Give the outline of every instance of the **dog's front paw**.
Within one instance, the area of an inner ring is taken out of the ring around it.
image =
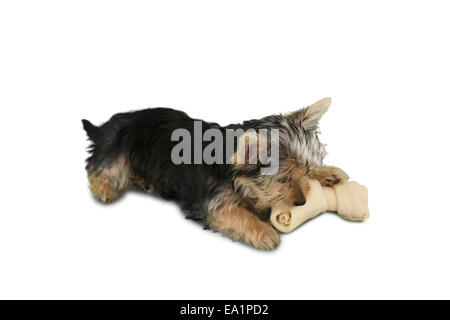
[[[320,175],[318,179],[322,186],[331,187],[341,182],[346,181],[350,178],[349,177],[342,169],[336,167],[330,166],[329,166],[322,169]]]
[[[251,235],[249,241],[252,246],[258,249],[265,250],[270,250],[276,248],[280,242],[279,232],[275,230],[270,224],[266,224],[266,227],[262,230]]]

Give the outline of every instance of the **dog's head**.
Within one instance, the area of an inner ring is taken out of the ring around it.
[[[308,184],[305,179],[311,166],[320,167],[326,154],[325,148],[318,139],[318,122],[329,107],[331,102],[331,98],[325,98],[307,107],[291,113],[269,117],[261,120],[270,123],[269,134],[263,134],[256,132],[239,137],[234,160],[234,177],[233,181],[234,189],[250,203],[256,211],[262,211],[275,205],[303,205],[306,201],[306,197],[309,191]],[[238,154],[244,160],[239,163]],[[256,125],[261,128],[261,121]],[[275,135],[274,129],[278,129]],[[267,170],[269,165],[271,170]]]

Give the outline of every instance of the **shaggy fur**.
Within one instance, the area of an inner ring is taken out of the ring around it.
[[[200,221],[207,227],[220,231],[233,239],[242,241],[256,248],[263,249],[271,249],[277,246],[279,242],[278,232],[267,222],[271,206],[279,204],[304,205],[309,186],[304,181],[305,177],[319,179],[323,185],[332,185],[349,178],[344,172],[336,167],[323,167],[323,159],[326,154],[325,149],[318,139],[318,120],[328,110],[331,100],[327,97],[304,109],[285,115],[276,115],[222,127],[217,124],[202,121],[202,131],[212,128],[220,130],[224,135],[227,128],[238,129],[278,129],[280,133],[279,158],[280,168],[275,175],[260,175],[262,163],[228,164],[226,160],[235,155],[224,149],[223,156],[223,164],[174,164],[171,160],[171,151],[178,141],[171,141],[171,134],[175,129],[185,128],[194,136],[194,120],[184,112],[163,108],[159,108],[116,114],[109,121],[98,127],[85,120],[81,121],[92,143],[86,168],[91,190],[95,197],[104,202],[113,201],[134,184],[141,188],[152,191],[166,199],[176,201],[189,218]],[[234,152],[240,147],[238,136]],[[203,148],[210,143],[203,141]]]

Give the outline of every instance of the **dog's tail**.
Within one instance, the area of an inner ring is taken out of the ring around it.
[[[102,130],[98,127],[94,125],[89,121],[85,119],[82,120],[83,127],[87,134],[90,140],[94,142],[96,144],[98,144],[101,139],[103,135]]]

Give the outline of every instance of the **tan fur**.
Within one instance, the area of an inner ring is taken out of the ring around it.
[[[208,206],[208,211],[210,214],[214,212],[221,211],[232,211],[235,207],[243,205],[242,201],[242,197],[232,190],[228,188],[226,188],[223,190],[211,200]]]
[[[311,178],[319,181],[323,187],[324,186],[331,187],[338,183],[346,181],[350,178],[342,169],[332,166],[325,166],[327,167],[315,168],[309,168],[308,175]]]
[[[121,156],[108,168],[104,169],[98,173],[91,172],[88,176],[91,191],[95,197],[104,202],[110,202],[119,197],[122,193],[128,189],[131,183],[129,165],[125,156]]]
[[[258,249],[274,249],[279,244],[280,240],[278,232],[268,223],[260,221],[252,212],[240,207],[235,207],[233,208],[228,208],[225,210],[219,209],[209,215],[208,222],[210,227],[223,233],[235,240],[242,241]]]
[[[235,178],[234,186],[235,190],[240,190],[239,193],[244,197],[255,200],[254,206],[257,211],[262,210],[277,205],[285,204],[290,205],[306,196],[309,191],[309,185],[305,180],[307,172],[307,168],[296,161],[290,161],[285,163],[276,175],[263,175],[252,178],[244,177]]]
[[[235,181],[234,189],[240,189],[239,194],[230,189],[225,189],[210,203],[208,223],[214,229],[219,231],[236,240],[242,241],[258,249],[271,249],[277,246],[279,242],[279,236],[272,226],[259,220],[256,215],[244,207],[243,199],[248,198],[257,200],[250,208],[256,212],[270,207],[279,206],[287,209],[303,195],[306,199],[312,191],[307,178],[314,177],[324,185],[336,184],[348,179],[348,175],[340,169],[335,167],[325,167],[321,168],[311,167],[293,160],[285,163],[276,176],[258,176],[254,178],[239,177]],[[285,210],[277,216],[277,221],[281,224],[288,226],[292,219],[290,210]]]
[[[269,224],[260,220],[253,212],[269,208],[275,205],[279,205],[288,208],[303,197],[307,197],[310,191],[310,187],[307,181],[308,168],[296,161],[290,161],[285,163],[282,169],[277,175],[271,176],[260,176],[253,178],[240,177],[236,179],[234,188],[240,190],[238,195],[233,189],[224,189],[216,198],[212,200],[209,206],[209,212],[208,223],[210,227],[223,233],[235,240],[242,241],[258,249],[271,249],[277,246],[280,240],[277,231]],[[289,224],[290,220],[290,211],[284,216],[280,216],[280,219],[284,219],[284,223]],[[246,208],[246,199],[255,199],[257,202]]]

